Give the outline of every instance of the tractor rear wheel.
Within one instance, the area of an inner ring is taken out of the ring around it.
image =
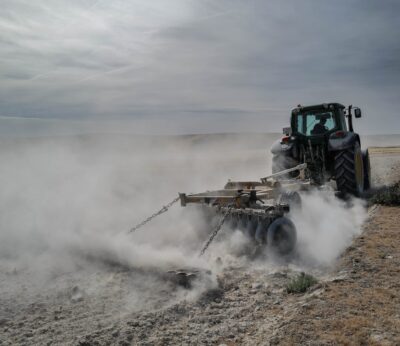
[[[364,191],[364,183],[365,179],[364,174],[364,169],[363,158],[359,143],[357,141],[353,148],[348,149],[337,152],[335,156],[335,164],[334,166],[336,182],[338,191],[346,195],[350,194],[356,196],[360,196]]]
[[[367,150],[363,151],[363,155],[364,173],[364,190],[366,191],[370,189],[371,187],[371,170],[369,154],[368,148]]]

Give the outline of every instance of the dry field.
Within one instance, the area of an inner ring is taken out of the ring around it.
[[[351,207],[316,196],[306,201],[306,208],[317,208],[318,214],[296,215],[300,236],[299,253],[290,260],[268,258],[252,262],[236,250],[243,241],[238,234],[224,235],[213,244],[207,259],[196,263],[198,250],[208,233],[198,216],[193,211],[176,208],[132,238],[110,230],[125,229],[155,210],[154,196],[165,202],[178,191],[192,192],[222,186],[226,179],[255,179],[268,173],[268,147],[277,136],[226,135],[222,136],[189,136],[176,139],[143,138],[137,139],[94,138],[33,140],[2,143],[0,158],[9,164],[0,169],[0,177],[4,186],[0,203],[2,210],[0,250],[0,345],[271,345],[400,344],[400,240],[399,233],[400,215],[398,207],[371,206],[367,214],[365,205],[357,200]],[[373,176],[376,186],[400,180],[400,151],[395,146],[400,140],[394,136],[388,139],[373,137],[366,140],[371,146]],[[181,288],[165,276],[166,269],[177,264],[200,266],[213,272],[205,272],[192,289]],[[287,284],[303,270],[319,280],[304,293],[292,294],[287,293]],[[394,147],[387,150],[376,148],[385,145]],[[313,231],[302,235],[310,226]]]
[[[278,337],[274,341],[279,344],[302,344],[319,345],[323,344],[358,345],[395,345],[400,343],[400,297],[399,288],[400,266],[399,207],[377,207],[365,225],[362,235],[355,239],[351,246],[343,254],[338,265],[331,278],[314,287],[311,291],[302,297],[288,297],[288,305],[295,303],[293,311],[285,322],[279,329]]]

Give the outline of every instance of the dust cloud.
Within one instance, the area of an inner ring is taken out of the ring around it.
[[[198,253],[209,232],[209,228],[198,208],[182,208],[177,204],[171,210],[136,232],[129,235],[128,230],[177,196],[179,192],[193,192],[222,187],[228,178],[239,179],[256,179],[267,172],[268,149],[271,139],[261,135],[256,138],[215,136],[150,137],[114,135],[95,135],[70,137],[15,139],[1,140],[0,158],[4,164],[0,168],[0,181],[2,188],[0,199],[0,257],[1,263],[0,272],[8,283],[1,290],[13,291],[24,282],[29,285],[31,291],[43,292],[56,285],[58,290],[76,284],[86,287],[84,291],[94,293],[109,278],[93,279],[95,273],[111,266],[128,267],[136,272],[128,290],[136,309],[143,302],[137,297],[145,291],[149,296],[163,286],[162,275],[166,270],[187,267],[208,268],[207,261],[198,257]],[[69,280],[60,279],[64,275]]]
[[[205,228],[195,210],[177,207],[134,234],[127,234],[130,228],[177,196],[178,192],[198,191],[223,186],[228,177],[237,178],[251,177],[255,179],[267,170],[267,147],[255,152],[238,151],[240,144],[235,140],[221,141],[214,147],[213,143],[196,143],[196,137],[179,138],[137,138],[105,136],[101,137],[90,137],[35,139],[7,142],[0,151],[0,158],[5,164],[0,167],[0,182],[3,190],[0,198],[1,214],[0,252],[2,259],[31,265],[34,258],[38,258],[46,253],[55,253],[55,263],[70,251],[89,255],[97,251],[113,253],[130,264],[144,265],[179,264],[187,254],[183,251],[187,248],[191,251],[198,248],[198,228]]]
[[[131,307],[146,306],[141,295],[161,294],[159,290],[164,286],[160,273],[171,269],[185,267],[215,268],[215,257],[225,255],[224,263],[241,256],[247,241],[240,232],[225,233],[210,247],[210,255],[199,260],[198,254],[211,229],[199,208],[174,206],[171,210],[136,232],[129,235],[128,230],[177,196],[178,192],[197,192],[222,188],[228,179],[257,180],[271,172],[269,148],[278,135],[233,135],[201,135],[166,137],[115,135],[99,135],[47,138],[13,139],[2,140],[0,151],[0,183],[2,187],[0,198],[0,248],[1,272],[23,274],[23,280],[37,281],[29,287],[54,287],[54,279],[68,274],[69,279],[57,284],[58,289],[64,285],[87,282],[86,292],[97,292],[107,280],[92,279],[105,266],[125,266],[135,271],[126,283]],[[294,213],[292,217],[297,226],[300,258],[303,262],[324,265],[331,263],[359,231],[366,212],[361,202],[355,200],[350,208],[334,198],[310,195],[303,198],[303,209],[301,213]],[[12,279],[7,279],[10,283],[2,290],[10,290]],[[74,277],[75,271],[82,274]]]
[[[297,229],[298,235],[298,254],[302,265],[311,266],[319,266],[324,267],[332,265],[340,254],[351,242],[353,238],[361,233],[363,223],[367,217],[367,212],[365,204],[361,199],[354,199],[345,202],[335,197],[334,193],[318,192],[302,195],[302,208],[293,212],[292,217]]]

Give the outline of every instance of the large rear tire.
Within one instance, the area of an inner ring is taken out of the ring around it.
[[[368,148],[367,150],[363,151],[363,155],[364,173],[364,191],[366,191],[370,189],[371,187],[371,170],[369,154]]]
[[[342,194],[347,195],[361,196],[364,191],[364,184],[365,180],[364,173],[364,167],[363,158],[359,143],[357,141],[353,148],[340,151],[335,155],[335,166],[334,166],[337,188]]]

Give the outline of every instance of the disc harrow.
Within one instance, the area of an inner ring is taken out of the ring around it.
[[[309,189],[311,183],[303,179],[297,179],[285,181],[273,179],[292,171],[303,171],[307,166],[303,164],[289,170],[274,174],[259,181],[233,182],[229,180],[224,189],[195,194],[179,193],[181,204],[184,207],[190,204],[198,204],[207,206],[214,214],[221,215],[220,221],[203,247],[200,254],[202,256],[224,224],[231,230],[239,229],[247,236],[254,241],[255,246],[264,245],[270,250],[281,255],[288,255],[294,251],[297,239],[296,228],[289,216],[290,211],[301,206],[300,191]]]

